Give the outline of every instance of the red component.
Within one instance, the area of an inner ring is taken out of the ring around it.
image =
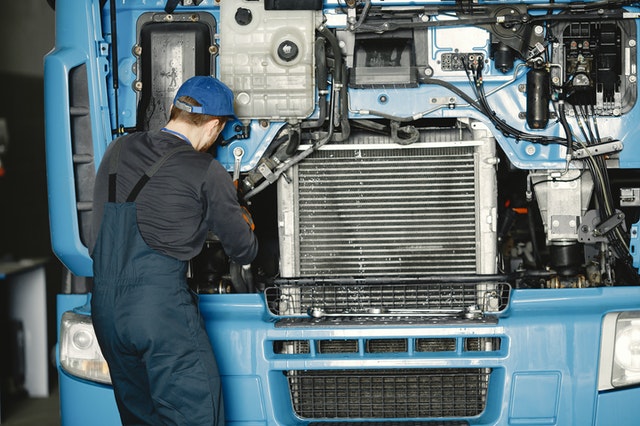
[[[517,207],[519,208],[514,208],[512,209],[515,213],[520,214],[527,214],[528,212],[528,208],[524,207]]]

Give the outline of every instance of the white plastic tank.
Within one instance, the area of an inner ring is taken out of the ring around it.
[[[267,119],[279,121],[307,118],[313,112],[315,95],[314,82],[314,44],[316,21],[321,18],[320,12],[307,10],[265,10],[263,1],[233,0],[220,1],[219,54],[220,77],[234,92],[236,104],[236,115],[240,118]]]

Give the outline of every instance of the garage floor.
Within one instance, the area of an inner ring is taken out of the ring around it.
[[[49,398],[15,398],[3,402],[1,425],[4,426],[61,426],[59,411],[59,396],[57,387],[53,387]]]

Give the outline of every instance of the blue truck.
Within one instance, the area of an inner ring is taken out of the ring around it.
[[[106,366],[92,328],[90,307],[92,264],[85,244],[90,231],[93,181],[106,147],[121,134],[162,127],[179,84],[192,75],[216,75],[234,91],[237,119],[227,125],[213,154],[239,183],[239,194],[254,216],[261,251],[250,268],[231,264],[214,235],[209,236],[200,255],[190,261],[189,283],[196,292],[222,375],[227,425],[637,425],[640,421],[640,236],[640,106],[638,102],[638,3],[630,1],[376,0],[56,0],[56,46],[45,58],[45,113],[49,211],[53,251],[64,266],[65,278],[57,302],[58,340],[56,348],[62,425],[116,425],[120,423]]]

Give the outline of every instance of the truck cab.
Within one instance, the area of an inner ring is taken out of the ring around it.
[[[189,283],[196,292],[222,376],[227,424],[232,425],[580,425],[635,425],[640,387],[640,236],[640,161],[637,48],[639,3],[628,1],[571,1],[221,0],[57,0],[55,48],[45,57],[45,125],[52,248],[66,269],[67,279],[57,305],[58,333],[57,357],[62,424],[120,424],[108,371],[91,326],[92,262],[86,246],[91,225],[94,175],[108,145],[122,134],[162,128],[179,85],[193,75],[214,75],[233,89],[237,119],[229,122],[211,153],[238,182],[239,198],[252,212],[261,251],[250,268],[232,264],[214,235],[210,235],[200,255],[190,261]]]

